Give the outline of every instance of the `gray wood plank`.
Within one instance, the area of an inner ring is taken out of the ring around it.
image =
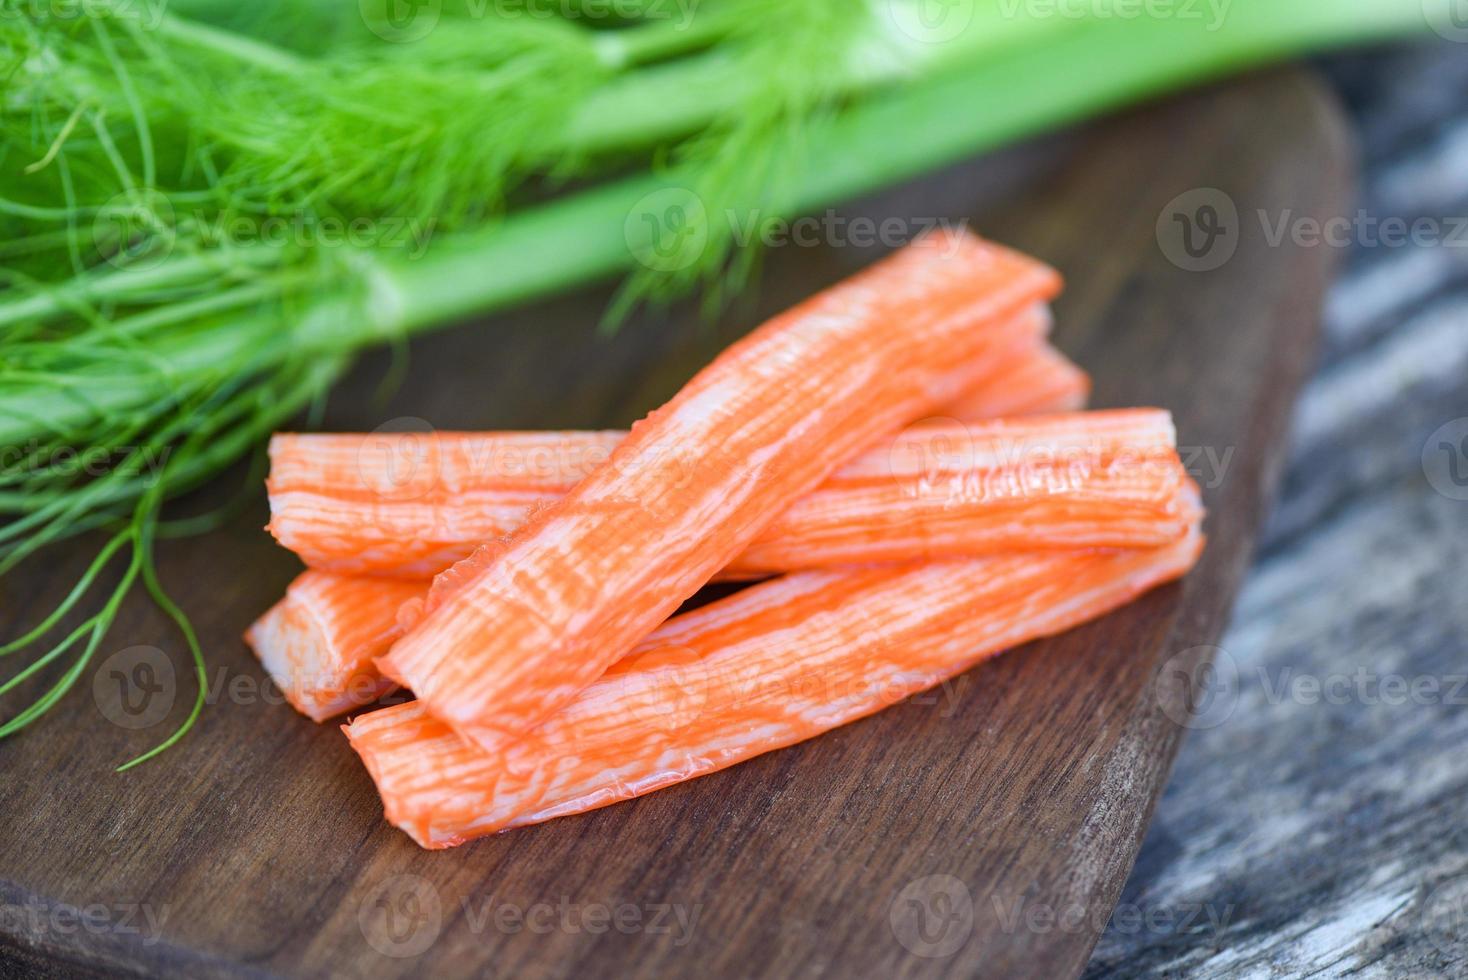
[[[1468,971],[1468,615],[1462,583],[1468,547],[1468,489],[1454,483],[1438,428],[1468,416],[1468,242],[1353,248],[1329,302],[1322,361],[1294,416],[1294,445],[1284,487],[1219,657],[1235,669],[1183,749],[1119,906],[1088,967],[1088,977],[1462,976]],[[1364,169],[1361,207],[1372,216],[1461,223],[1468,214],[1468,46],[1439,44],[1335,59],[1327,68],[1361,128]],[[1468,474],[1467,445],[1451,451]]]

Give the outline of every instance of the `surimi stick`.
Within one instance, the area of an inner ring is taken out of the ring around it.
[[[418,701],[362,715],[343,728],[378,787],[389,820],[427,848],[444,848],[496,831],[596,808],[708,773],[835,728],[932,686],[1005,648],[1070,628],[1124,604],[1152,587],[1185,574],[1197,558],[1203,540],[1197,530],[1169,547],[1140,551],[1042,553],[902,567],[866,567],[800,573],[764,583],[670,621],[639,644],[635,651],[522,738],[489,752],[463,740]]]
[[[721,573],[722,578],[756,578],[805,568],[1095,546],[1149,548],[1176,540],[1196,521],[1201,508],[1175,451],[1171,417],[1161,410],[1124,410],[998,421],[966,427],[916,427],[843,467],[819,488],[799,500]],[[385,687],[372,659],[385,653],[429,596],[427,583],[351,577],[310,569],[245,637],[292,704],[317,721],[375,699]],[[393,532],[406,542],[430,536],[430,521],[421,528],[398,526]],[[453,582],[442,576],[434,586],[438,601],[452,592]]]
[[[1008,502],[1025,508],[1031,518],[1044,497],[1058,504],[1082,495],[1095,510],[1073,512],[1076,521],[1103,516],[1099,508],[1109,501],[1143,521],[1174,504],[1180,473],[1171,418],[1161,409],[1134,409],[982,422],[924,424],[849,463],[777,519],[726,571],[745,578],[752,572],[780,572],[844,561],[908,560],[925,555],[974,555],[1022,543],[1020,533],[1037,530],[1046,546],[1043,521],[1017,520],[1007,534],[998,523]],[[271,440],[271,532],[312,568],[343,573],[426,579],[469,555],[481,542],[511,534],[536,510],[570,491],[586,459],[605,459],[620,441],[616,432],[551,432],[547,433],[441,433],[426,452],[418,435],[277,435]],[[750,557],[830,539],[834,524],[866,541],[881,536],[888,548],[880,554],[809,552],[797,562]],[[377,492],[395,466],[425,467],[436,459],[450,476],[432,482],[454,490],[428,490],[407,500],[383,499]],[[1181,528],[1150,531],[1098,525],[1087,536],[1061,541],[1060,546],[1150,546],[1177,537]],[[946,549],[904,555],[900,531],[922,525],[926,515],[970,533]]]
[[[522,525],[527,513],[564,495],[611,454],[626,432],[560,433],[377,432],[366,434],[275,434],[270,445],[271,472],[267,481],[272,515],[269,531],[311,567],[348,574],[429,577],[470,554],[482,541],[504,537]],[[944,408],[938,415],[946,421],[975,421],[999,416],[1075,410],[1077,375],[1083,401],[1088,383],[1084,374],[1044,341],[1051,320],[1048,309],[1035,305],[1004,326],[1003,353],[984,360],[960,397],[965,409]]]
[[[952,402],[939,413],[962,421],[988,418],[1078,411],[1086,406],[1091,390],[1090,378],[1085,372],[1048,343],[1038,342],[1031,345],[1030,350],[1005,368],[1002,377],[993,379],[994,383],[977,385],[971,391]]]
[[[397,686],[383,677],[374,662],[403,633],[397,610],[407,601],[427,598],[427,582],[395,590],[370,579],[330,573],[319,568],[404,575],[434,573],[470,553],[474,542],[513,530],[533,507],[565,492],[620,442],[624,433],[375,434],[366,436],[280,434],[271,443],[272,530],[311,565],[244,636],[293,707],[318,722],[373,701]],[[915,496],[935,472],[963,467],[997,466],[1075,452],[1053,438],[1057,429],[1032,420],[1005,439],[1002,453],[995,453],[996,431],[983,440],[980,429],[965,429],[952,439],[937,431],[917,430],[841,469],[825,486],[869,489],[897,481]],[[1042,341],[1048,315],[1038,307],[1025,314],[1014,353],[970,388],[970,397],[991,391],[988,407],[1059,411],[1070,402],[1066,385],[1044,384],[1045,377],[1085,375]],[[1172,448],[1172,427],[1162,412],[1118,416],[1105,439],[1087,437],[1083,452],[1100,461],[1108,441],[1137,457]],[[1127,538],[1136,528],[1108,532],[1117,546],[1143,544],[1169,531],[1154,526],[1149,537]],[[1014,483],[990,474],[990,486]],[[1053,406],[1043,403],[1047,392],[1057,396]],[[928,482],[925,503],[934,503]]]
[[[781,511],[876,439],[956,398],[965,379],[953,365],[976,365],[995,342],[989,328],[1056,294],[1060,279],[1048,266],[962,232],[931,234],[871,268],[780,315],[731,347],[695,376],[671,401],[637,424],[604,464],[523,526],[476,575],[394,644],[378,664],[387,676],[413,689],[428,710],[486,750],[522,734],[559,708],[628,651],[750,543]]]
[[[292,582],[285,595],[249,628],[244,637],[288,702],[300,712],[319,722],[373,701],[398,687],[382,675],[374,662],[402,633],[397,611],[407,602],[425,598],[429,587],[426,582],[344,576],[307,569]]]
[[[798,501],[720,574],[724,579],[757,578],[790,571],[846,564],[896,563],[1017,552],[1100,547],[1154,548],[1182,537],[1201,512],[1181,462],[1171,458],[1132,467],[1102,464],[1093,470],[1087,467],[1040,466],[973,474],[914,488],[895,483],[814,492]]]

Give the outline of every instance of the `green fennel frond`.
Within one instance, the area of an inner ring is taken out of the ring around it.
[[[717,87],[735,93],[704,127],[674,147],[661,161],[681,194],[665,194],[653,204],[650,226],[658,240],[622,288],[608,315],[607,323],[616,324],[642,301],[665,302],[702,285],[706,312],[715,312],[751,278],[762,253],[758,242],[765,225],[789,215],[794,184],[803,171],[807,127],[833,111],[846,92],[848,74],[839,68],[851,58],[856,39],[873,35],[871,18],[853,15],[849,0],[816,0],[795,4],[773,0],[744,0],[741,23],[707,56]]]

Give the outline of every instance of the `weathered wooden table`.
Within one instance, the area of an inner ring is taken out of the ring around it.
[[[1461,976],[1468,972],[1468,616],[1463,583],[1468,545],[1468,220],[1468,45],[1440,44],[1344,58],[1326,66],[1361,128],[1363,209],[1328,313],[1321,364],[1296,413],[1293,454],[1283,492],[1220,653],[1213,695],[1185,744],[1119,907],[1090,962],[1088,977],[1235,976]],[[1388,218],[1419,224],[1415,243],[1392,245]]]

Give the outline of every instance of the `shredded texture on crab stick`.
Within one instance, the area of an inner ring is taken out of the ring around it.
[[[799,500],[723,571],[722,579],[757,578],[790,571],[846,564],[892,563],[1050,549],[1059,550],[1086,547],[1155,547],[1181,538],[1198,515],[1197,503],[1185,491],[1188,477],[1180,462],[1171,460],[1133,470],[1121,466],[1075,467],[1044,465],[956,477],[944,483],[907,487],[891,484],[845,490],[819,491]]]
[[[932,234],[863,272],[778,316],[723,352],[668,403],[637,424],[606,461],[565,496],[543,508],[449,597],[396,643],[378,663],[387,676],[413,689],[428,710],[486,749],[523,734],[603,673],[748,545],[777,515],[864,447],[955,398],[996,345],[994,327],[1058,292],[1058,275],[1040,263],[965,233]]]
[[[398,431],[361,434],[275,434],[270,443],[271,471],[267,482],[272,517],[268,528],[282,545],[295,552],[311,567],[348,574],[430,577],[470,554],[479,543],[512,534],[532,510],[561,497],[610,456],[626,432],[569,432],[485,433]],[[1049,311],[1035,306],[998,331],[1011,337],[1000,354],[984,358],[983,366],[965,389],[963,411],[942,407],[936,416],[946,421],[970,422],[1005,415],[1069,411],[1077,407],[1074,384],[1057,385],[1057,375],[1080,376],[1082,402],[1087,384],[1084,374],[1045,342]]]
[[[1103,614],[1191,568],[1202,545],[1196,531],[1173,545],[1150,550],[1041,553],[902,567],[865,567],[800,573],[768,582],[669,621],[605,674],[523,738],[487,752],[460,738],[418,701],[369,713],[344,728],[379,789],[388,819],[425,848],[447,847],[492,832],[604,806],[718,770],[866,716],[941,681],[1006,648],[1061,631]]]
[[[1029,342],[1026,350],[1001,369],[1002,375],[989,384],[979,384],[944,408],[940,414],[963,421],[997,417],[1077,411],[1085,407],[1090,396],[1091,384],[1088,374],[1047,342]]]
[[[397,686],[382,675],[372,660],[402,633],[395,614],[405,602],[422,597],[427,591],[426,583],[349,577],[308,570],[291,583],[286,594],[247,631],[245,638],[288,701],[302,713],[318,722],[372,701]]]
[[[1163,410],[1137,409],[970,423],[934,422],[916,426],[849,463],[785,512],[725,572],[725,578],[816,567],[834,562],[907,560],[926,555],[975,555],[1024,544],[1020,534],[1036,532],[1035,546],[1149,546],[1178,536],[1179,529],[1102,524],[1108,503],[1141,522],[1169,517],[1180,473],[1171,418]],[[273,505],[285,498],[270,526],[310,567],[343,573],[426,579],[469,555],[482,542],[510,534],[537,509],[569,491],[541,474],[575,469],[577,460],[606,456],[617,443],[612,432],[443,434],[448,450],[428,454],[453,458],[455,494],[403,501],[379,502],[370,486],[380,470],[354,476],[349,465],[335,469],[331,483],[308,487],[293,476],[291,493],[271,496]],[[296,460],[328,454],[348,457],[369,445],[386,446],[389,458],[406,458],[392,447],[403,437],[343,436],[277,436],[271,443],[272,467],[285,474],[299,469]],[[1081,504],[1068,512],[1075,539],[1047,526],[1041,507],[1060,513],[1064,504]],[[857,551],[802,552],[835,534],[842,532]],[[942,551],[942,539],[924,531],[961,527],[968,535]],[[863,540],[883,547],[869,555],[860,550]]]

